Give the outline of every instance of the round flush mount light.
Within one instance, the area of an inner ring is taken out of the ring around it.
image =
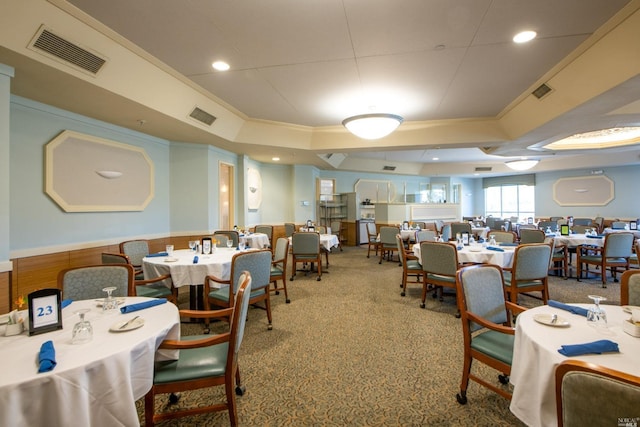
[[[518,160],[515,160],[506,162],[505,164],[510,168],[517,171],[522,171],[530,169],[536,165],[538,164],[539,160],[533,159],[522,159]]]
[[[390,134],[403,122],[403,118],[397,115],[384,113],[371,113],[373,114],[368,114],[353,116],[345,119],[342,123],[349,131],[360,138],[372,140],[381,138]]]
[[[536,31],[531,31],[527,30],[529,31],[523,31],[517,34],[513,37],[513,41],[516,43],[525,43],[534,39],[537,35]]]
[[[220,71],[226,71],[230,69],[230,65],[227,63],[223,61],[216,61],[212,63],[212,66],[215,70]]]

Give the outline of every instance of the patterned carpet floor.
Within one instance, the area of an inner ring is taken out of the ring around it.
[[[522,426],[521,422],[510,413],[508,401],[473,382],[469,385],[467,405],[459,405],[455,397],[461,381],[463,346],[460,319],[455,318],[455,295],[445,295],[443,302],[428,296],[426,309],[420,309],[421,285],[409,284],[406,297],[400,295],[401,269],[396,262],[384,262],[379,266],[377,257],[366,258],[366,249],[346,246],[343,252],[335,251],[330,255],[330,265],[321,280],[299,273],[293,282],[287,281],[291,304],[286,304],[283,293],[272,295],[273,330],[268,331],[265,310],[250,308],[239,360],[245,395],[237,398],[239,423],[245,426]],[[607,304],[619,304],[620,285],[610,280],[606,290],[601,287],[599,279],[582,280],[550,278],[550,297],[558,301],[589,303],[587,295],[595,293],[607,297]],[[183,393],[178,404],[169,406],[166,394],[156,398],[157,411],[224,399],[223,387]],[[228,413],[220,412],[156,424],[162,426],[229,426]],[[472,370],[497,384],[497,372],[475,363]],[[182,323],[182,335],[201,334],[202,325]],[[519,304],[530,307],[541,305],[540,301],[523,296]],[[181,288],[180,297],[181,307],[188,307],[188,289]],[[143,424],[143,399],[136,404]],[[214,328],[225,328],[225,323],[217,323]]]

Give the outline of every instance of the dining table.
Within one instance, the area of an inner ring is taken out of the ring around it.
[[[245,244],[245,247],[249,247],[257,249],[269,248],[270,244],[268,235],[264,233],[245,233],[239,235],[239,240]]]
[[[100,300],[71,301],[62,311],[62,329],[31,336],[26,333],[4,337],[6,325],[0,326],[0,357],[3,361],[0,379],[0,426],[11,426],[136,426],[140,424],[135,402],[149,391],[153,382],[154,361],[176,359],[176,350],[157,350],[163,339],[180,339],[180,321],[178,307],[168,302],[123,315],[119,309],[103,313]],[[73,326],[79,321],[78,309],[89,309],[84,318],[92,324],[93,340],[83,344],[71,344]],[[38,373],[38,354],[45,341],[51,341],[54,347],[56,365],[48,372]],[[127,297],[121,301],[123,306],[154,300],[146,297]],[[130,326],[119,328],[136,315],[141,316]]]
[[[510,408],[511,412],[528,426],[541,426],[548,427],[557,425],[557,410],[555,396],[555,370],[558,365],[569,358],[596,364],[640,377],[640,338],[634,337],[623,331],[623,323],[631,317],[629,307],[600,304],[607,314],[607,328],[601,328],[589,325],[585,316],[545,305],[529,309],[518,315],[516,323],[515,338],[510,381],[514,388]],[[591,343],[600,340],[609,340],[618,344],[619,352],[580,355],[567,357],[557,351],[564,345]],[[558,317],[552,325],[549,319],[554,314]],[[571,305],[586,308],[593,304],[580,304]],[[615,417],[623,414],[611,415]]]
[[[497,265],[503,268],[511,267],[513,261],[515,246],[498,246],[494,247],[484,246],[480,244],[475,244],[473,245],[463,245],[457,246],[458,260],[460,263],[467,264],[476,264],[487,263]],[[422,261],[420,255],[420,244],[415,244],[412,248],[413,252],[418,258],[422,264]]]

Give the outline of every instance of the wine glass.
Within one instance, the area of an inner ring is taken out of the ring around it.
[[[102,289],[103,291],[107,293],[107,295],[104,300],[103,303],[103,313],[118,309],[117,304],[118,306],[116,299],[112,296],[112,292],[118,288],[113,286],[112,286],[110,287],[106,287]]]
[[[190,250],[195,251],[196,242],[192,240],[193,241],[189,241],[188,243]]]
[[[72,344],[82,344],[91,341],[93,337],[93,331],[91,323],[85,319],[85,314],[91,310],[88,308],[81,309],[77,309],[74,313],[78,314],[80,318],[79,322],[74,325],[72,333]]]
[[[588,324],[600,328],[607,328],[607,322],[606,313],[604,309],[600,306],[600,302],[606,300],[606,297],[595,295],[588,295],[588,297],[594,301],[594,306],[589,308],[587,314],[587,318]]]
[[[242,251],[245,249],[245,242],[241,241],[240,241],[238,245],[239,250]]]
[[[232,248],[233,244],[233,241],[230,239],[229,238],[226,242],[227,249],[228,248]]]

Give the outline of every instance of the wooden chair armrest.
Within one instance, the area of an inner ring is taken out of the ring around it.
[[[159,282],[167,279],[171,279],[171,275],[169,274],[164,274],[166,275],[159,276],[155,278],[151,279],[139,280],[134,280],[134,284],[137,285],[145,285],[147,284]]]
[[[486,320],[486,319],[477,316],[471,312],[467,312],[467,317],[472,321],[481,325],[482,326],[495,331],[511,335],[515,335],[515,329],[511,327],[497,324]]]
[[[512,312],[512,313],[517,314],[521,313],[527,310],[527,308],[516,304],[512,302],[508,301],[505,301],[506,308]]]
[[[219,334],[204,338],[200,339],[188,340],[165,340],[160,344],[159,348],[164,349],[187,349],[204,347],[222,343],[230,341],[230,332],[224,332],[226,333]]]
[[[419,260],[419,258],[411,253],[407,253],[406,255],[406,259],[409,260]]]

